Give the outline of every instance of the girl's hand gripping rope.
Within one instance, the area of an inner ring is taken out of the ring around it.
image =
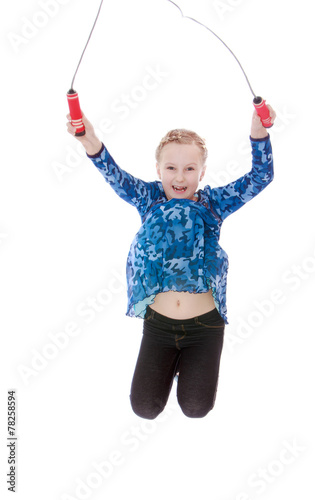
[[[68,121],[67,126],[68,132],[78,140],[82,144],[86,151],[90,155],[95,155],[100,151],[102,147],[102,143],[97,137],[94,130],[93,126],[89,120],[85,116],[82,111],[82,121],[84,125],[85,129],[85,135],[81,136],[76,135],[76,128],[72,125],[71,120],[71,116],[69,113],[67,116]]]
[[[268,136],[268,131],[263,125],[260,117],[255,109],[253,114],[251,126],[251,134],[250,134],[253,139],[262,139]],[[272,126],[274,122],[276,117],[276,113],[270,105],[266,105],[269,111],[270,117],[270,122]]]
[[[260,118],[262,123],[265,128],[269,128],[273,126],[273,124],[271,120],[271,117],[270,112],[265,100],[261,97],[260,96],[256,96],[253,100],[253,104]]]

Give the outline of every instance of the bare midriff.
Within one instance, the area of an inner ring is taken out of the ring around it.
[[[156,295],[154,303],[150,305],[151,309],[165,316],[175,319],[187,319],[202,315],[214,309],[215,306],[211,289],[210,291],[202,293],[179,292],[173,291],[163,292]]]

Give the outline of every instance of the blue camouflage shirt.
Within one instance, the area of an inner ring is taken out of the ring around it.
[[[250,172],[225,186],[212,188],[208,185],[197,191],[197,201],[186,199],[167,199],[160,181],[146,182],[134,177],[120,168],[113,159],[104,145],[99,153],[89,157],[108,183],[121,198],[135,207],[140,215],[142,224],[131,245],[126,265],[128,303],[126,315],[144,318],[147,306],[153,303],[156,295],[162,292],[171,291],[201,293],[211,290],[216,307],[223,319],[227,323],[226,293],[228,265],[228,256],[219,244],[220,232],[224,219],[260,193],[273,180],[273,159],[269,135],[266,139],[254,140],[250,138],[252,149],[252,168]]]

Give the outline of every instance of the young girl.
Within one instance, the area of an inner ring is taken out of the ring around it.
[[[134,412],[142,418],[154,419],[162,412],[167,402],[175,376],[178,376],[177,396],[179,404],[184,414],[189,417],[205,417],[213,407],[216,395],[225,324],[229,323],[226,314],[226,285],[228,265],[227,253],[219,246],[220,231],[223,220],[263,190],[273,180],[273,160],[269,134],[254,111],[251,128],[252,170],[237,180],[223,187],[213,188],[207,185],[203,190],[197,190],[199,183],[205,175],[207,152],[205,142],[196,133],[183,129],[171,130],[161,141],[156,151],[156,165],[159,181],[145,182],[130,175],[117,165],[105,147],[96,136],[92,124],[83,116],[86,134],[77,138],[85,148],[88,156],[109,184],[121,198],[137,208],[143,222],[131,245],[127,261],[128,306],[127,316],[143,318],[143,336],[131,388],[130,400]],[[69,121],[67,126],[70,134],[75,135],[75,129]],[[272,123],[275,119],[275,113],[269,105]]]

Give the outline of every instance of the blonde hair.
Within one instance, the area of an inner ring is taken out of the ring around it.
[[[192,131],[184,129],[175,129],[168,132],[161,140],[159,145],[156,150],[155,155],[157,162],[161,161],[160,160],[161,154],[163,147],[170,143],[170,142],[174,142],[178,144],[194,144],[199,147],[203,163],[205,163],[208,156],[208,152],[206,147],[205,140],[200,137],[199,135]]]

